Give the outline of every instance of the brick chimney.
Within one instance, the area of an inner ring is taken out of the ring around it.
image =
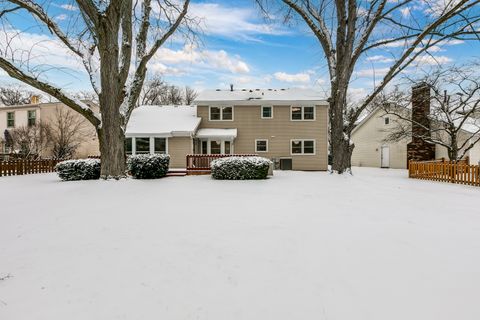
[[[418,161],[426,161],[435,159],[435,145],[425,141],[420,137],[430,137],[431,134],[430,129],[430,121],[429,117],[430,113],[430,86],[426,83],[420,83],[412,88],[412,141],[407,146],[407,161],[411,160]]]
[[[40,101],[40,96],[38,95],[32,95],[31,98],[31,104],[38,104]]]

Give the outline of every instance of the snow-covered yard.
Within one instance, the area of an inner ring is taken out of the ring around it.
[[[308,319],[403,320],[480,319],[480,188],[406,179],[406,171],[356,168],[354,177],[335,176],[327,173],[277,172],[274,178],[264,181],[215,181],[206,176],[173,177],[152,181],[118,181],[59,182],[55,174],[45,174],[0,178],[0,278],[11,275],[0,281],[0,319],[7,320],[209,319],[214,320],[246,319],[253,320]]]

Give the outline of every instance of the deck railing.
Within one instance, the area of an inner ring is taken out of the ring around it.
[[[436,181],[446,182],[476,186],[480,186],[480,165],[470,165],[468,159],[457,162],[454,162],[442,160],[421,162],[409,161],[409,177],[417,179]]]
[[[212,161],[220,158],[231,157],[242,157],[257,156],[257,154],[204,154],[206,155],[200,154],[190,154],[186,156],[186,165],[187,171],[209,171],[211,170],[210,166]]]
[[[40,173],[54,172],[56,164],[63,160],[50,159],[48,160],[18,160],[0,161],[0,177],[5,176],[22,175]]]

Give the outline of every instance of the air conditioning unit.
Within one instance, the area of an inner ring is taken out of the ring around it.
[[[280,170],[292,170],[292,158],[281,158],[280,161]]]

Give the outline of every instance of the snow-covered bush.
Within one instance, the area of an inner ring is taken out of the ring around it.
[[[153,155],[134,155],[129,157],[127,161],[127,165],[129,172],[134,178],[139,179],[154,179],[163,177],[167,174],[169,166],[170,156],[162,154],[157,154]]]
[[[81,159],[77,160],[71,160],[63,161],[59,163],[55,166],[55,170],[60,178],[65,181],[86,180],[92,180],[100,178],[100,172],[101,168],[99,159]]]
[[[211,166],[212,176],[214,179],[235,180],[266,179],[267,178],[270,165],[273,163],[269,160],[262,157],[225,157],[227,158],[222,158],[212,161]]]

